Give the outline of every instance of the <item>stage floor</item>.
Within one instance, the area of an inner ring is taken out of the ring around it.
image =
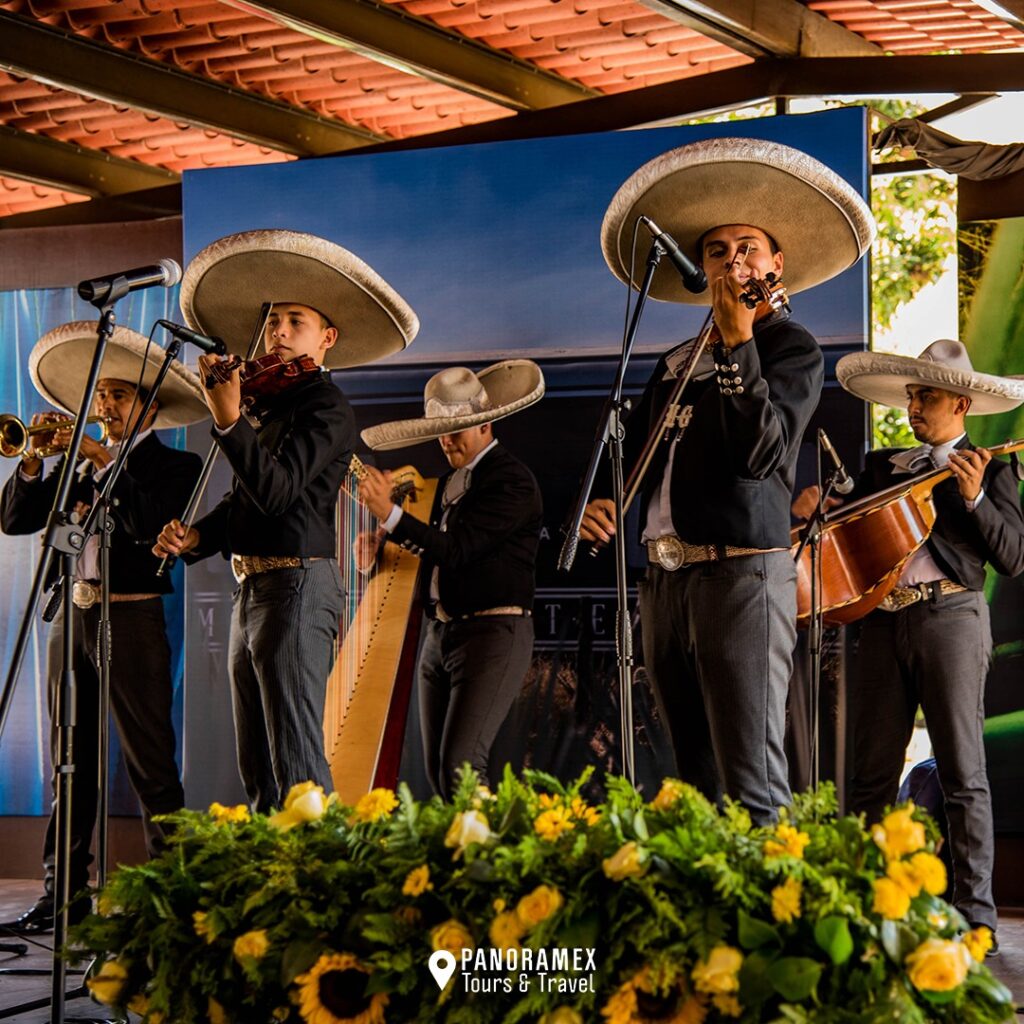
[[[49,969],[52,961],[49,935],[28,938],[0,935],[0,943],[23,942],[29,946],[28,954],[20,957],[0,956],[0,968],[41,968],[48,972],[42,976],[21,976],[0,974],[0,1013],[11,1007],[50,996]],[[993,973],[1009,987],[1016,998],[1018,1013],[1024,1013],[1024,909],[1001,911],[999,932],[1000,954],[986,961]],[[41,891],[41,883],[35,880],[0,880],[0,921],[9,919],[28,907]],[[104,1020],[102,1008],[86,997],[68,1002],[65,1019]],[[48,1007],[0,1018],[6,1024],[43,1024],[51,1019]],[[67,988],[72,988],[79,982],[79,976],[70,976]]]

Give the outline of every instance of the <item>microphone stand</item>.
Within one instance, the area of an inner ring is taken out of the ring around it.
[[[624,516],[624,447],[625,429],[622,417],[629,404],[622,396],[626,371],[641,317],[657,267],[666,252],[665,247],[655,238],[648,253],[645,274],[639,289],[636,305],[625,335],[616,377],[601,415],[590,460],[558,561],[558,569],[569,572],[574,562],[579,541],[579,532],[604,450],[608,448],[612,464],[612,486],[616,528],[614,538],[616,577],[616,649],[618,682],[620,698],[620,721],[623,775],[635,785],[634,723],[632,690],[634,663],[631,622],[628,610],[626,543]]]

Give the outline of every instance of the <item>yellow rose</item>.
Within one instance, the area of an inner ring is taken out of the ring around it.
[[[941,896],[946,890],[948,882],[946,868],[941,859],[930,853],[922,851],[914,854],[910,859],[910,866],[916,878],[925,891],[932,895]]]
[[[521,939],[525,933],[524,927],[515,911],[503,911],[498,913],[492,921],[489,930],[489,936],[491,944],[494,948],[506,950],[519,948]]]
[[[250,811],[246,805],[240,804],[229,807],[213,801],[208,810],[209,815],[219,824],[228,823],[243,823],[250,820]]]
[[[450,919],[434,927],[429,934],[433,950],[446,950],[458,956],[462,949],[476,949],[475,944],[472,937],[467,928],[455,919]]]
[[[237,961],[242,962],[246,959],[259,960],[264,956],[268,949],[270,944],[265,930],[260,929],[247,932],[237,937],[233,944],[233,953]]]
[[[613,856],[602,861],[602,870],[609,879],[619,881],[632,877],[640,877],[645,873],[647,866],[646,860],[641,849],[635,841],[628,841],[619,848]]]
[[[686,792],[688,786],[679,779],[666,778],[663,781],[659,792],[651,802],[651,807],[658,811],[668,811],[681,799]]]
[[[228,1020],[227,1015],[223,1007],[218,1001],[211,997],[208,998],[207,1017],[211,1024],[228,1024]]]
[[[920,944],[915,951],[908,955],[905,962],[911,983],[920,991],[948,991],[959,986],[965,980],[972,958],[967,946],[957,942],[935,938],[929,938]]]
[[[550,842],[556,841],[562,834],[575,828],[570,809],[563,806],[556,806],[548,810],[542,811],[533,822],[535,831],[541,839]]]
[[[881,878],[873,881],[874,892],[873,911],[886,919],[895,920],[904,918],[909,910],[911,897],[904,889],[890,878]]]
[[[763,846],[763,852],[766,857],[773,857],[788,855],[800,859],[804,858],[804,850],[810,841],[809,835],[787,824],[783,823],[776,826],[775,835],[766,839]]]
[[[208,922],[208,916],[207,912],[197,911],[193,913],[193,929],[196,935],[205,939],[208,944],[214,942],[215,938],[212,932],[212,928]]]
[[[105,1005],[113,1006],[118,1004],[128,975],[127,969],[118,961],[108,961],[102,965],[99,973],[86,980],[86,985],[93,997]]]
[[[707,959],[699,961],[692,971],[692,977],[697,991],[714,994],[728,994],[737,992],[739,987],[738,974],[743,962],[743,956],[740,950],[720,943],[712,949]]]
[[[444,842],[446,847],[455,848],[453,859],[457,859],[471,843],[483,844],[487,842],[492,835],[487,817],[477,810],[469,810],[456,814],[446,834]]]
[[[921,881],[909,862],[903,861],[891,861],[887,867],[886,876],[897,885],[912,899],[919,895],[921,888]]]
[[[563,897],[557,889],[546,885],[541,885],[519,900],[515,912],[520,922],[525,929],[531,929],[557,912],[563,904]]]
[[[712,998],[714,1005],[723,1016],[732,1017],[740,1017],[742,1013],[742,1008],[736,996],[732,994],[724,994],[720,993],[714,995]]]
[[[539,1019],[538,1024],[584,1024],[583,1018],[574,1008],[567,1006],[561,1006],[545,1014]]]
[[[322,787],[308,781],[292,786],[286,798],[283,809],[268,819],[269,824],[282,830],[287,830],[300,824],[320,819],[326,811],[328,803]]]
[[[403,884],[402,891],[403,895],[417,897],[424,892],[434,888],[430,880],[430,871],[428,865],[424,864],[408,872]]]
[[[626,982],[620,986],[609,998],[605,1005],[601,1009],[601,1015],[607,1019],[607,1024],[633,1024],[637,1017],[638,1002],[636,989],[631,982]]]
[[[387,788],[375,788],[360,798],[354,808],[354,819],[361,822],[373,822],[389,815],[398,805],[398,801],[393,791]]]
[[[925,830],[923,824],[913,819],[914,804],[910,803],[905,807],[889,813],[880,824],[873,826],[871,831],[872,837],[888,860],[894,860],[922,849],[925,844]]]
[[[784,883],[774,888],[771,894],[771,901],[772,913],[775,920],[784,923],[788,923],[801,916],[801,905],[802,885],[797,879],[787,878]]]
[[[977,962],[982,962],[993,943],[993,935],[991,929],[986,926],[979,926],[963,935],[962,941],[973,959]]]

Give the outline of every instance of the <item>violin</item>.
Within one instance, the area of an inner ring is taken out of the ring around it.
[[[297,384],[311,379],[321,372],[320,367],[309,355],[303,355],[291,361],[284,360],[274,352],[248,361],[234,356],[212,365],[205,379],[205,386],[209,388],[228,382],[235,370],[239,370],[242,405],[248,411],[255,405],[274,397]]]

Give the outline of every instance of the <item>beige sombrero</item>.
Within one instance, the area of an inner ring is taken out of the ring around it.
[[[1024,404],[1024,379],[1016,377],[1002,377],[976,372],[973,367],[966,347],[960,341],[941,339],[932,343],[916,358],[867,351],[843,356],[836,365],[837,378],[844,389],[867,401],[887,406],[903,408],[907,405],[906,385],[924,385],[971,397],[970,415],[982,415],[1008,411]]]
[[[230,352],[245,356],[262,303],[294,303],[310,306],[326,316],[340,333],[337,342],[327,353],[324,365],[329,368],[351,367],[369,363],[404,349],[417,336],[419,319],[403,298],[363,261],[343,247],[315,235],[283,229],[265,229],[230,235],[209,244],[190,261],[183,275],[180,300],[184,318],[191,328],[224,340]]]
[[[531,360],[514,359],[499,362],[476,373],[465,367],[449,367],[432,376],[424,388],[424,417],[383,423],[363,430],[360,437],[373,450],[388,450],[416,444],[500,419],[522,410],[540,400],[546,390],[541,368]]]
[[[602,248],[609,267],[621,281],[628,282],[634,225],[640,215],[648,216],[692,258],[698,259],[697,245],[703,233],[728,224],[748,224],[759,228],[774,238],[785,255],[784,282],[790,294],[818,285],[854,265],[870,246],[876,226],[867,203],[844,179],[808,154],[785,145],[758,139],[720,138],[690,144],[665,153],[639,168],[616,192],[602,224]],[[709,290],[696,295],[684,289],[677,269],[663,259],[654,277],[651,296],[660,300],[709,305]],[[647,241],[638,249],[636,278],[643,270]]]
[[[65,323],[38,339],[29,356],[29,372],[36,389],[46,401],[71,414],[77,413],[89,374],[97,340],[97,324],[93,320]],[[147,347],[147,337],[125,327],[116,326],[107,344],[98,379],[117,379],[137,384],[142,373],[142,387],[151,387],[163,362],[165,351],[155,343]],[[159,403],[154,425],[158,429],[184,426],[205,419],[209,414],[197,376],[175,359],[170,365],[157,397]]]

